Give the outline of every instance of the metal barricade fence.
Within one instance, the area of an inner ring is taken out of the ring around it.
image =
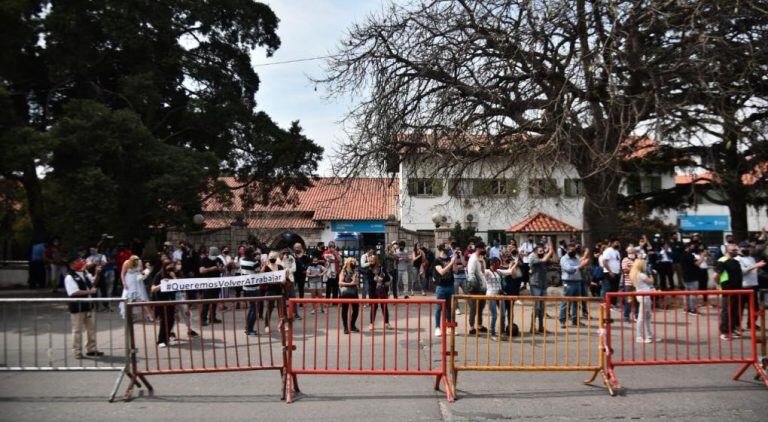
[[[515,296],[453,295],[451,309],[455,310],[460,302],[464,302],[464,317],[453,323],[448,323],[450,338],[449,360],[453,389],[457,387],[459,371],[584,371],[593,373],[584,383],[591,383],[600,373],[609,392],[613,395],[604,370],[603,347],[603,312],[601,299],[584,297],[544,296]],[[560,318],[565,322],[565,328],[560,322]],[[493,315],[495,309],[495,321]]]
[[[617,321],[606,326],[606,370],[613,388],[620,388],[614,369],[619,366],[675,365],[688,364],[743,364],[733,378],[737,380],[751,366],[755,368],[759,377],[768,385],[768,379],[760,361],[757,350],[756,311],[754,290],[699,290],[693,291],[664,291],[607,293],[604,305],[607,310],[615,300],[631,307],[629,322],[622,317]],[[699,297],[707,297],[711,306],[699,301]],[[670,307],[660,306],[662,302],[666,304],[671,299],[675,305]],[[747,324],[741,323],[745,309],[747,313]],[[623,310],[614,308],[617,313]]]
[[[284,325],[285,303],[283,296],[262,296],[241,298],[128,303],[126,314],[129,322],[130,362],[130,384],[125,393],[126,400],[131,396],[134,386],[141,386],[140,380],[150,392],[154,389],[145,377],[153,375],[163,375],[261,370],[275,370],[285,377],[286,334]]]
[[[443,383],[447,399],[453,402],[453,392],[447,375],[445,323],[446,305],[444,300],[424,299],[289,299],[288,337],[288,357],[286,363],[286,402],[292,402],[294,392],[299,392],[297,375],[305,374],[366,375],[426,375],[435,377],[435,391]],[[437,310],[441,310],[439,336],[433,333],[435,329],[434,318]],[[292,318],[297,314],[301,319]]]
[[[117,311],[122,299],[98,298],[14,298],[0,300],[0,313],[2,332],[2,360],[0,371],[122,371],[108,399],[113,400],[129,362],[126,329],[126,323]],[[88,336],[86,326],[82,330],[80,348],[74,346],[73,323],[72,315],[82,315],[94,324],[96,350],[102,352],[104,356],[88,356]],[[73,314],[69,312],[69,304],[89,304],[93,309],[88,312]],[[79,356],[75,356],[79,349]]]

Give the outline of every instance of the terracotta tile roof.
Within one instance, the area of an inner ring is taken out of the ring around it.
[[[319,228],[323,226],[309,216],[271,216],[269,217],[251,217],[246,220],[248,228],[255,229],[296,229]],[[204,223],[205,229],[219,229],[228,228],[236,221],[236,217],[215,216],[217,217],[206,217]]]
[[[631,136],[624,139],[624,140],[621,144],[621,149],[620,154],[622,154],[624,160],[629,161],[644,158],[658,149],[658,144],[656,140],[648,137]]]
[[[581,230],[544,213],[539,212],[506,229],[506,232],[527,233],[567,233],[580,231]]]
[[[386,220],[388,216],[396,213],[399,184],[397,179],[391,180],[387,178],[354,178],[350,179],[328,178],[321,178],[305,191],[291,190],[286,196],[294,200],[294,205],[282,203],[268,206],[257,205],[245,211],[277,213],[306,213],[310,221],[347,220]],[[203,211],[207,213],[228,212],[235,213],[244,211],[241,199],[242,189],[235,189],[233,193],[231,206],[224,204],[213,198],[206,200],[203,205]],[[233,177],[221,178],[231,188],[239,185]],[[292,224],[310,224],[304,221],[283,220]]]
[[[681,185],[693,184],[702,185],[707,184],[717,179],[712,172],[703,172],[705,173],[693,174],[679,174],[675,175],[675,185]],[[768,163],[763,163],[763,164],[755,166],[755,169],[750,173],[742,174],[741,178],[743,185],[753,185],[768,178]]]

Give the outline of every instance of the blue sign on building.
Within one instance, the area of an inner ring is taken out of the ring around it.
[[[331,222],[331,230],[338,233],[360,232],[367,233],[385,233],[385,220],[336,220]]]
[[[685,215],[679,217],[679,227],[681,231],[729,231],[730,227],[729,216],[725,215],[713,215],[691,216]]]

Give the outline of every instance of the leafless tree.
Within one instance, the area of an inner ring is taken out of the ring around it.
[[[658,91],[675,70],[658,64],[680,59],[666,54],[667,45],[678,41],[667,36],[678,10],[677,1],[622,0],[419,0],[404,6],[392,5],[384,12],[352,27],[329,63],[328,74],[320,81],[334,94],[355,96],[361,99],[349,113],[350,139],[337,153],[336,170],[346,176],[373,169],[394,171],[402,161],[420,156],[435,175],[457,178],[477,163],[497,162],[496,171],[513,168],[517,175],[544,171],[556,161],[572,164],[582,181],[585,192],[583,223],[588,242],[616,232],[617,217],[616,201],[623,173],[620,159],[627,153],[623,141],[631,134],[642,135],[645,124],[653,119]]]

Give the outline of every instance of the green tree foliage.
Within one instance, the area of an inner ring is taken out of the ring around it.
[[[312,178],[323,150],[303,135],[297,122],[287,130],[279,128],[265,113],[257,111],[255,100],[260,81],[249,60],[254,49],[270,55],[281,45],[276,33],[278,19],[267,5],[249,0],[202,2],[194,0],[107,0],[95,2],[84,0],[13,0],[0,4],[0,103],[0,177],[20,182],[24,188],[32,222],[39,237],[51,229],[89,236],[99,232],[145,235],[150,227],[184,224],[199,208],[202,195],[222,193],[223,183],[210,183],[220,175],[237,175],[249,189],[245,189],[252,203],[270,200],[267,191],[307,187]]]
[[[461,222],[456,222],[453,228],[451,229],[450,236],[452,240],[457,242],[462,248],[466,247],[469,242],[476,240],[476,228],[472,226],[462,227]]]

